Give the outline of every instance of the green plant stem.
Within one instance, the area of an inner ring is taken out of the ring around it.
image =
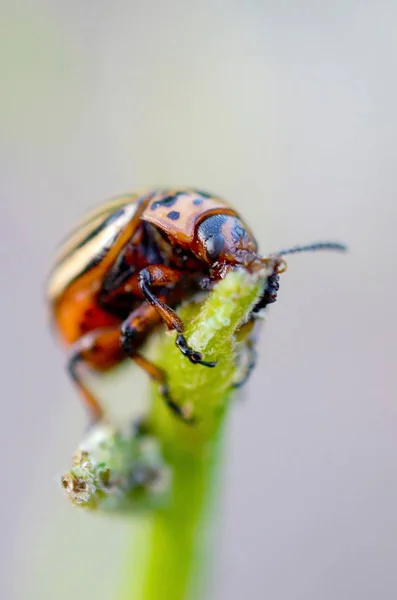
[[[137,594],[131,598],[165,600],[186,598],[187,589],[192,588],[197,593],[201,584],[200,575],[197,571],[197,566],[203,567],[205,549],[209,549],[203,534],[207,529],[209,515],[204,512],[213,499],[208,497],[208,491],[212,488],[211,481],[215,461],[191,457],[174,463],[173,500],[168,510],[159,510],[152,520],[151,540],[145,580],[143,582],[142,596]]]
[[[131,567],[131,576],[124,598],[128,600],[189,600],[196,597],[207,569],[203,568],[210,555],[209,534],[212,530],[209,515],[216,495],[223,426],[232,383],[236,376],[236,333],[255,302],[262,288],[264,279],[253,278],[242,270],[230,274],[216,286],[202,306],[191,304],[181,309],[180,315],[188,324],[186,336],[192,347],[201,352],[206,360],[218,360],[216,368],[192,365],[175,346],[174,336],[164,336],[157,346],[156,361],[167,373],[172,396],[181,403],[190,406],[197,421],[195,425],[188,425],[177,420],[170,412],[155,389],[154,402],[148,426],[161,442],[165,460],[173,472],[171,500],[168,505],[153,512],[146,520],[146,525],[134,540],[134,549],[140,548],[140,573],[137,579],[137,570]]]

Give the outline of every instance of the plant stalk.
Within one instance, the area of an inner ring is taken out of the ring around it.
[[[172,396],[178,401],[192,408],[196,423],[190,426],[176,419],[165,405],[163,400],[155,389],[153,409],[148,422],[148,428],[162,443],[164,458],[172,473],[172,495],[169,503],[146,517],[146,525],[134,542],[135,552],[138,544],[143,551],[140,558],[140,577],[136,579],[136,570],[132,568],[124,600],[190,600],[206,597],[205,588],[208,583],[212,549],[214,541],[212,520],[214,504],[217,500],[224,424],[233,383],[237,376],[236,359],[244,341],[236,344],[236,334],[255,303],[263,287],[264,278],[254,278],[242,270],[230,274],[216,286],[202,305],[189,304],[181,309],[180,315],[187,325],[186,336],[190,346],[202,353],[205,360],[218,362],[215,368],[193,365],[176,348],[173,336],[164,336],[156,348],[156,362],[166,371]]]

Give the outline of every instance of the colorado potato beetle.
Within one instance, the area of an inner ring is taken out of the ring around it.
[[[207,193],[192,189],[160,189],[141,194],[133,194],[118,198],[100,206],[80,222],[60,249],[47,283],[47,297],[55,325],[69,349],[68,372],[79,389],[92,421],[99,421],[103,416],[102,406],[86,384],[80,369],[83,364],[97,370],[107,370],[128,356],[160,384],[165,401],[172,411],[181,418],[187,419],[177,400],[170,396],[165,373],[141,354],[140,350],[150,333],[162,322],[171,330],[176,331],[176,344],[189,361],[199,365],[214,367],[216,363],[205,361],[201,354],[189,346],[184,336],[184,324],[173,310],[181,301],[194,295],[200,288],[207,287],[224,277],[230,269],[243,268],[251,272],[272,261],[275,267],[265,284],[262,295],[252,312],[251,319],[255,319],[277,296],[280,274],[284,268],[284,256],[296,252],[316,250],[346,250],[340,243],[328,242],[293,248],[263,257],[258,254],[258,245],[251,230],[237,212],[226,201]]]

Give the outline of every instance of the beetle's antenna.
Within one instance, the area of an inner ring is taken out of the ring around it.
[[[347,245],[337,242],[328,242],[316,242],[308,245],[296,246],[276,252],[264,257],[259,257],[260,264],[266,266],[270,264],[270,268],[279,275],[283,273],[287,270],[287,262],[282,257],[295,253],[308,252],[320,250],[327,250],[345,252],[348,250]]]
[[[276,253],[277,255],[282,256],[295,253],[316,251],[319,250],[326,250],[346,252],[347,250],[347,246],[341,243],[335,242],[317,242],[312,244],[303,246],[296,246],[289,249],[282,250]]]

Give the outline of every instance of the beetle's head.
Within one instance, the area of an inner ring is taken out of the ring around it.
[[[291,254],[321,250],[346,251],[346,246],[337,242],[317,242],[309,245],[292,247],[263,257],[258,254],[257,244],[253,235],[246,225],[237,216],[225,214],[214,214],[209,216],[201,222],[197,229],[193,246],[195,254],[210,266],[212,274],[217,278],[223,276],[231,266],[242,266],[252,273],[264,271],[267,281],[260,308],[276,301],[279,284],[279,275],[285,271],[287,267],[285,256]]]
[[[221,213],[209,215],[201,222],[197,228],[193,246],[195,254],[211,266],[219,265],[241,265],[251,271],[257,271],[266,266],[278,273],[284,272],[286,268],[286,262],[283,256],[296,253],[323,250],[330,250],[345,251],[347,247],[342,244],[334,242],[319,242],[304,246],[297,246],[263,257],[259,257],[257,243],[251,231],[239,217],[234,215]]]

